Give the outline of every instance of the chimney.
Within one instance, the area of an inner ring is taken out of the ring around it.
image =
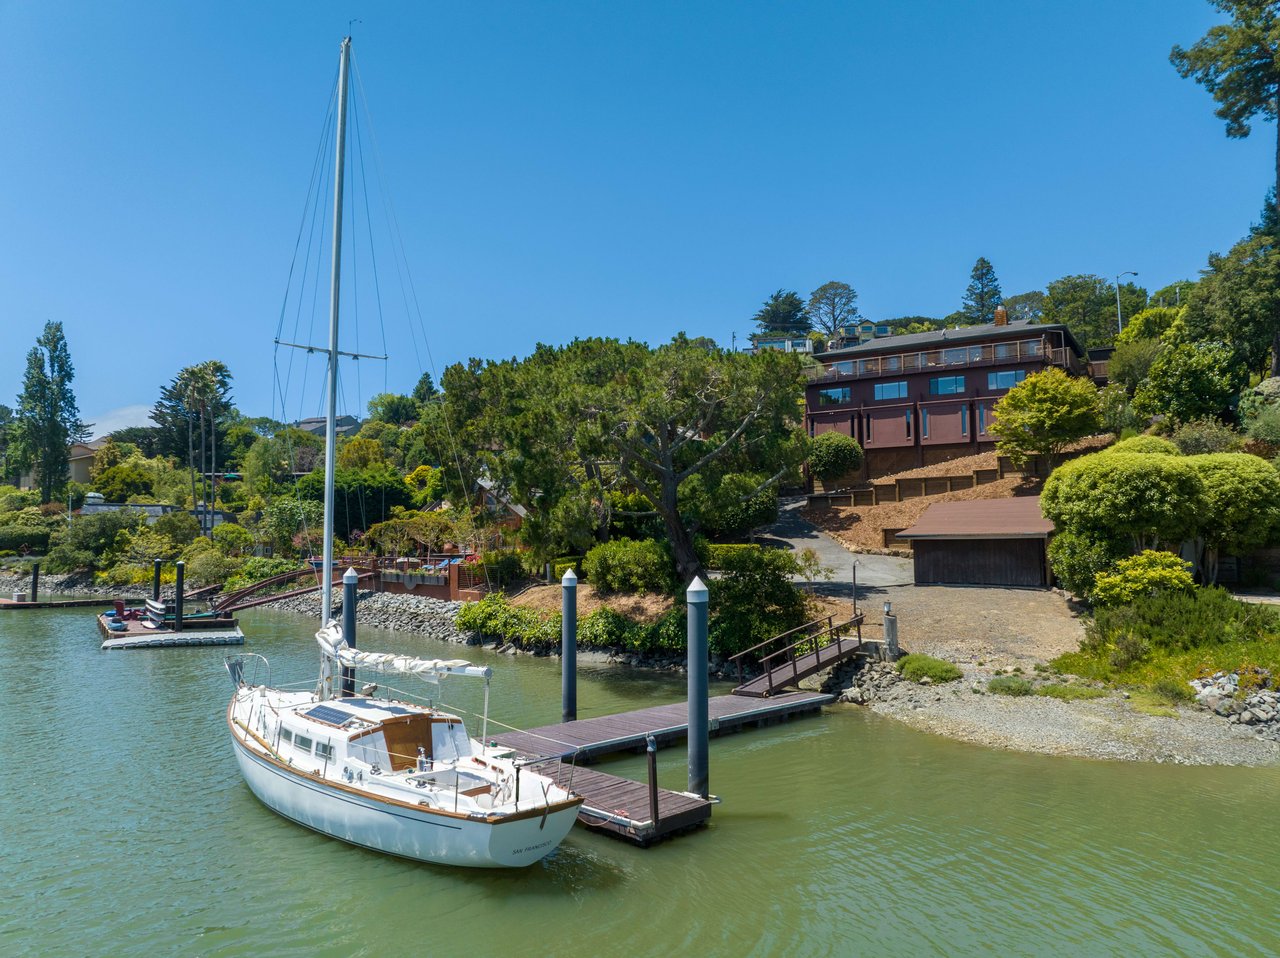
[[[996,307],[994,314],[994,325],[999,326],[1007,326],[1009,321],[1007,311],[1003,305]]]

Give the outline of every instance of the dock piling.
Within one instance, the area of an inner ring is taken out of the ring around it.
[[[694,577],[686,592],[688,615],[687,634],[688,640],[688,791],[705,799],[709,797],[709,765],[708,618],[708,589],[699,577]]]
[[[885,601],[884,608],[883,629],[885,654],[888,661],[895,661],[899,658],[900,652],[898,641],[897,619],[892,610],[891,601]]]
[[[562,646],[561,655],[562,677],[562,721],[566,722],[575,721],[577,717],[576,665],[577,602],[576,590],[578,581],[573,569],[568,568],[562,578]]]
[[[183,601],[184,585],[185,563],[180,560],[176,564],[176,573],[174,619],[174,632],[181,632],[183,627]]]
[[[39,600],[39,574],[40,566],[38,562],[34,562],[32,566],[31,590],[30,601],[35,602]]]
[[[656,741],[653,735],[648,735],[646,739],[646,746],[648,773],[648,782],[650,809],[650,817],[653,830],[658,831],[660,819],[659,806],[659,795],[657,777]]]
[[[154,601],[159,602],[161,594],[161,576],[162,560],[158,559],[153,559],[153,580],[152,597]]]
[[[359,577],[354,568],[349,568],[342,576],[343,589],[342,608],[342,629],[344,642],[349,648],[356,649],[356,629],[357,585]],[[355,696],[355,667],[343,666],[341,678],[341,697],[351,697]]]

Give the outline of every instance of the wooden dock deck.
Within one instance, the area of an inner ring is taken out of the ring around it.
[[[687,735],[688,704],[681,702],[612,715],[590,718],[517,732],[503,733],[490,738],[522,756],[574,758],[578,761],[593,761],[610,754],[626,751],[644,751],[649,734],[654,737],[659,747],[683,740]],[[814,692],[794,692],[780,694],[764,699],[730,695],[709,698],[709,729],[712,737],[752,725],[757,726],[785,720],[797,715],[816,711],[835,698],[831,695]]]
[[[546,757],[548,761],[537,763],[537,769],[585,798],[578,820],[587,829],[615,836],[644,847],[708,822],[714,802],[695,795],[657,788],[658,815],[654,821],[650,785],[575,764],[626,751],[645,751],[649,735],[659,747],[687,738],[687,703],[682,702],[493,736],[494,742],[525,758]],[[770,724],[817,711],[835,696],[813,692],[793,692],[765,699],[726,695],[709,699],[709,733],[715,736],[747,727]]]
[[[95,607],[106,608],[111,605],[111,600],[107,598],[72,599],[24,601],[19,602],[6,598],[0,598],[0,610],[70,608],[84,608]]]
[[[115,631],[108,629],[102,616],[96,616],[98,627],[103,637],[101,650],[122,650],[147,648],[227,645],[244,645],[244,636],[235,619],[224,619],[208,621],[189,619],[184,621],[184,627],[181,632],[168,628],[148,628],[138,619],[125,620],[125,631]]]

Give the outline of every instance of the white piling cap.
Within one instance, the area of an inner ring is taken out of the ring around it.
[[[695,576],[688,587],[686,595],[688,602],[697,603],[704,603],[708,601],[708,591],[707,587],[699,577]]]
[[[578,579],[572,567],[569,567],[562,576],[562,586],[567,587],[576,587]]]
[[[343,575],[342,580],[345,583],[357,582],[359,577],[355,569],[350,566]]]

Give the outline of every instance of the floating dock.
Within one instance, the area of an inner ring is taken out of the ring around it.
[[[546,757],[537,769],[585,798],[578,822],[589,829],[623,839],[644,847],[670,836],[705,824],[710,819],[713,802],[695,795],[660,788],[568,762],[593,761],[612,754],[645,751],[651,735],[658,747],[682,741],[688,736],[688,704],[683,702],[609,715],[491,736],[494,742],[525,758]],[[815,692],[792,692],[765,699],[728,695],[709,698],[709,732],[712,737],[746,728],[773,724],[820,710],[822,706],[834,700],[834,696]]]
[[[125,620],[126,629],[122,631],[108,629],[104,616],[97,616],[97,622],[104,639],[100,648],[104,650],[117,650],[151,648],[226,645],[244,645],[244,636],[235,619],[221,619],[204,622],[197,618],[184,620],[184,628],[180,632],[170,628],[151,628],[144,625],[142,620],[133,619]]]
[[[74,608],[102,607],[110,604],[110,600],[102,598],[54,600],[18,601],[0,597],[0,610]]]

